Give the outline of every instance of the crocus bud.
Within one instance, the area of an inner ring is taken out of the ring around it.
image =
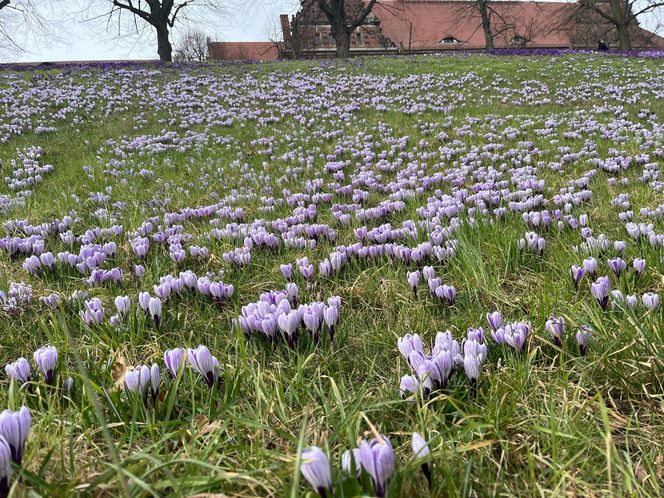
[[[327,492],[332,490],[331,474],[330,465],[327,455],[318,447],[314,446],[302,451],[300,470],[305,478],[318,494],[323,498],[327,497]]]
[[[47,384],[53,384],[53,374],[57,365],[58,357],[58,352],[56,348],[52,346],[44,346],[35,351],[33,355],[35,362],[44,374]]]
[[[0,415],[0,436],[4,437],[9,446],[12,460],[20,466],[23,456],[25,443],[31,426],[31,416],[27,407],[23,406],[19,411],[15,412],[8,409],[3,411]]]

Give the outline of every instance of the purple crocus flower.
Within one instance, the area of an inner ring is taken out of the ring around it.
[[[138,301],[139,305],[143,311],[147,314],[149,313],[149,305],[151,297],[149,293],[147,292],[140,292],[138,295]]]
[[[487,313],[486,316],[488,322],[492,329],[492,330],[496,331],[502,324],[502,316],[500,312],[496,311],[495,311],[491,313]]]
[[[152,318],[155,322],[156,326],[159,327],[161,321],[162,313],[162,303],[160,299],[151,297],[149,301],[148,308],[149,313]]]
[[[583,325],[577,332],[576,337],[577,343],[579,347],[580,353],[583,357],[586,355],[588,346],[592,340],[592,330],[587,326]]]
[[[4,437],[9,446],[12,460],[20,466],[23,456],[25,443],[27,439],[31,424],[31,416],[27,407],[22,406],[20,410],[15,412],[8,409],[0,413],[0,436]]]
[[[9,493],[11,473],[11,462],[12,458],[10,445],[4,437],[0,435],[0,497],[7,497]]]
[[[71,377],[67,377],[63,383],[63,389],[66,394],[71,394],[72,390],[73,390],[74,382],[73,378],[70,376]]]
[[[475,384],[478,380],[482,364],[483,364],[487,356],[487,348],[485,344],[482,344],[474,340],[465,340],[463,344],[463,349],[464,353],[463,358],[463,363],[465,372],[469,379]]]
[[[117,296],[114,301],[119,316],[124,319],[128,314],[129,310],[131,306],[131,299],[127,296]]]
[[[592,280],[595,276],[595,272],[597,268],[597,261],[595,258],[591,257],[583,260],[583,266],[585,270],[589,275]]]
[[[161,378],[159,366],[155,362],[150,369],[150,385],[153,401],[156,401],[159,391],[159,387]]]
[[[342,469],[347,475],[352,476],[359,478],[362,470],[360,459],[360,455],[359,448],[355,448],[351,450],[345,450],[342,455],[341,460]]]
[[[58,352],[56,348],[52,346],[44,346],[35,351],[33,355],[35,362],[44,374],[47,384],[53,384],[53,374],[57,365],[58,357]]]
[[[658,308],[660,304],[660,298],[658,294],[652,292],[648,292],[643,294],[642,298],[642,302],[645,308],[652,311]]]
[[[607,263],[609,267],[614,273],[618,278],[625,269],[626,265],[625,261],[621,258],[612,258],[614,259],[609,259]]]
[[[419,384],[418,377],[414,375],[405,375],[401,378],[399,390],[399,393],[402,398],[407,396],[407,395],[416,393],[418,389]]]
[[[210,388],[220,379],[220,366],[218,360],[212,355],[207,347],[200,344],[196,349],[189,348],[187,351],[188,360],[193,369],[201,375]]]
[[[563,317],[555,317],[552,314],[546,322],[545,327],[550,334],[554,340],[555,344],[560,347],[562,344],[562,336],[564,331],[565,325],[565,321]]]
[[[318,447],[312,446],[302,451],[301,456],[301,461],[300,470],[305,478],[318,494],[323,498],[327,497],[327,492],[332,490],[332,486],[330,464],[327,455]]]
[[[359,447],[359,453],[362,466],[372,479],[376,495],[381,498],[385,496],[388,480],[394,470],[394,466],[395,462],[393,449],[389,440],[383,434],[369,442],[362,441]]]
[[[124,381],[126,390],[138,394],[144,398],[147,396],[147,390],[150,384],[150,369],[144,365],[137,365],[133,370],[126,372]]]
[[[530,329],[528,325],[522,322],[514,322],[516,323],[509,324],[504,327],[504,340],[509,346],[518,351],[523,351],[525,348]]]
[[[427,457],[430,453],[430,451],[426,441],[419,433],[413,431],[411,444],[415,459],[423,459]],[[424,474],[427,479],[430,489],[432,485],[432,478],[431,469],[429,465],[428,461],[424,461],[422,465],[422,469]]]
[[[164,361],[172,377],[176,378],[184,362],[185,356],[185,351],[181,348],[175,348],[171,350],[166,350],[164,353]]]
[[[328,328],[329,332],[329,336],[331,341],[334,339],[335,327],[339,319],[339,308],[335,305],[325,306],[323,313],[324,320]]]
[[[290,264],[281,264],[280,267],[281,272],[284,277],[288,280],[292,280],[293,276],[293,269],[292,264],[288,263]]]
[[[580,267],[572,264],[571,269],[571,273],[574,283],[575,289],[578,288],[578,285],[580,281],[584,276],[586,274],[586,270],[584,267]]]
[[[610,290],[610,281],[608,277],[602,276],[597,279],[596,281],[591,284],[591,293],[603,310],[606,310],[608,302],[608,298]]]
[[[5,370],[7,375],[10,379],[14,379],[23,384],[27,383],[30,379],[31,371],[30,365],[27,359],[21,357],[14,362],[6,365]]]
[[[417,334],[407,334],[403,337],[399,338],[397,342],[398,348],[403,357],[408,361],[410,355],[412,351],[416,351],[423,352],[423,345],[420,336]]]
[[[638,277],[642,274],[646,267],[646,259],[636,258],[633,262],[633,267],[636,272]]]
[[[421,275],[419,269],[418,271],[408,272],[407,275],[407,279],[410,286],[414,294],[417,295],[417,286],[420,280]]]

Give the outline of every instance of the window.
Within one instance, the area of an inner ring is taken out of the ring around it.
[[[335,40],[333,35],[331,34],[333,33],[329,33],[328,36],[328,44],[331,45],[335,45]]]
[[[317,45],[321,45],[321,38],[320,33],[315,33],[314,36],[314,45],[319,46]]]
[[[356,45],[361,45],[362,43],[362,37],[361,32],[357,31],[355,34],[355,39]]]
[[[524,45],[527,43],[527,39],[524,37],[520,35],[515,35],[512,39],[510,44],[515,45],[519,46]]]
[[[443,44],[456,44],[461,43],[459,40],[452,36],[448,36],[448,37],[443,38],[440,43]]]

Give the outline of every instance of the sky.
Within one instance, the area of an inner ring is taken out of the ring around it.
[[[11,54],[0,53],[0,61],[25,62],[142,59],[157,59],[156,44],[151,32],[149,37],[129,36],[116,37],[117,31],[108,33],[103,22],[86,20],[94,16],[78,11],[76,16],[64,12],[66,8],[54,7],[55,12],[49,15],[57,17],[61,16],[66,29],[60,42],[53,42],[39,37],[19,43],[26,50],[20,53],[14,49]],[[251,0],[244,0],[244,6],[251,5],[247,8],[238,8],[209,18],[208,22],[200,30],[215,41],[267,41],[274,38],[274,34],[278,27],[279,15],[283,13],[292,14],[298,10],[299,0],[254,0],[256,4],[250,4]],[[173,43],[184,30],[173,32],[171,39]]]
[[[127,35],[118,38],[117,31],[106,31],[106,17],[99,16],[99,11],[93,12],[80,10],[80,5],[93,5],[95,0],[55,0],[47,17],[58,19],[55,31],[62,33],[59,41],[54,41],[53,36],[26,38],[18,42],[25,50],[21,52],[0,47],[0,62],[20,62],[147,59],[157,59],[156,42],[151,29],[145,29],[145,36]],[[239,0],[224,12],[206,17],[206,22],[194,26],[215,41],[266,41],[275,39],[279,32],[279,13],[294,14],[299,6],[299,0]],[[178,37],[190,26],[184,25],[181,30],[172,33],[171,40],[175,45]],[[652,29],[654,23],[649,19],[641,18],[643,27]],[[65,26],[65,31],[57,30],[59,26]],[[236,0],[222,0],[227,3]],[[21,0],[13,0],[15,5]],[[75,4],[79,10],[71,8]],[[98,5],[103,0],[96,0]]]

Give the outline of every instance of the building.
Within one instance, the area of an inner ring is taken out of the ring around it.
[[[210,60],[215,61],[231,60],[272,61],[279,59],[282,48],[282,44],[273,42],[216,42],[208,41],[208,52]]]
[[[432,53],[453,50],[484,50],[485,38],[476,2],[459,0],[381,0],[358,28],[352,34],[350,41],[351,54],[360,55],[395,53]],[[601,39],[613,48],[617,47],[617,35],[615,28],[598,14],[578,9],[578,4],[565,2],[507,1],[496,0],[490,3],[490,18],[495,49],[522,48],[547,49],[595,49]],[[301,0],[300,10],[290,18],[284,14],[280,18],[284,43],[278,47],[274,44],[275,57],[287,58],[300,57],[329,57],[335,55],[336,47],[328,21],[315,0]],[[634,49],[664,49],[664,39],[634,24],[629,28]],[[352,13],[363,7],[363,0],[346,0],[346,8],[352,19]]]

